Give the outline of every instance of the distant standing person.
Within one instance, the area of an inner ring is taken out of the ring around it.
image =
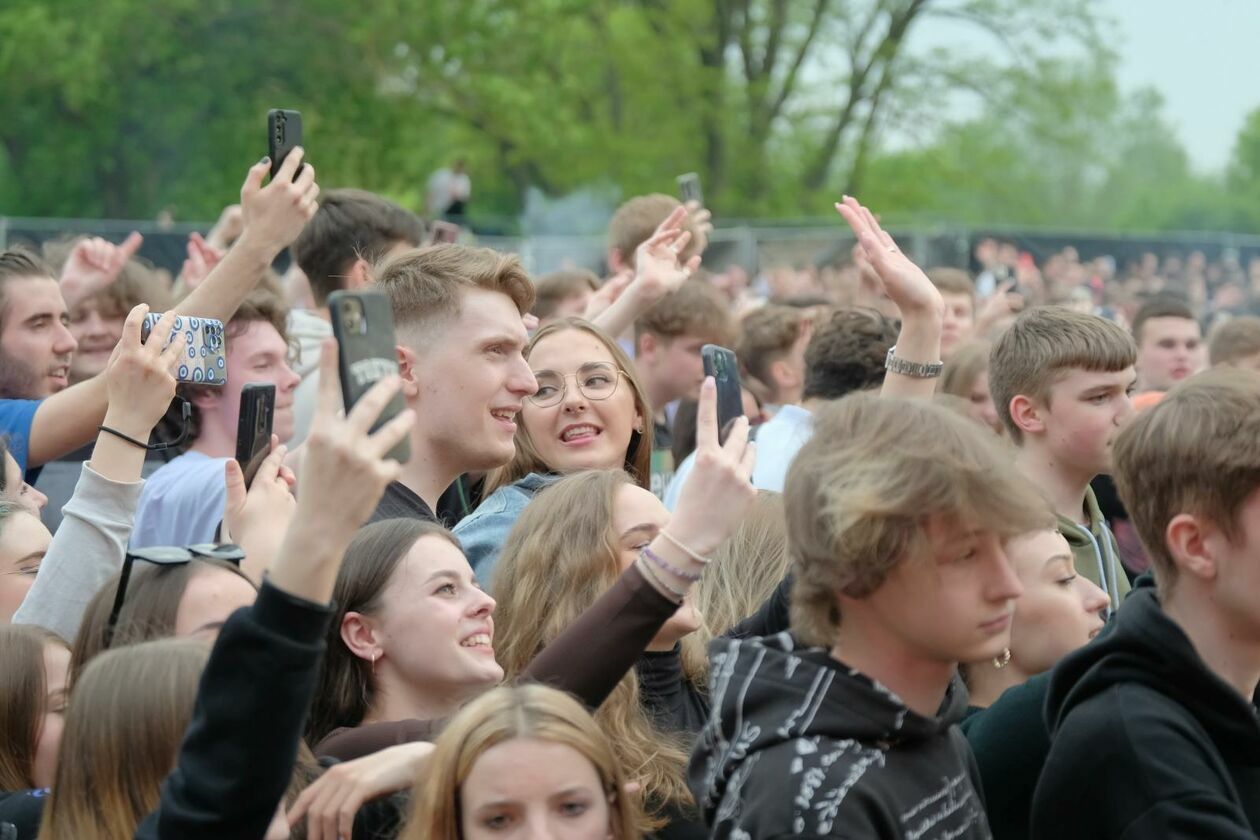
[[[456,221],[464,218],[471,191],[471,184],[463,159],[458,159],[449,167],[444,167],[433,173],[428,182],[427,189],[427,207],[430,218],[446,218]]]

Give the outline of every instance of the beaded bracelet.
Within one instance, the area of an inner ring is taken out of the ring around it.
[[[654,563],[664,571],[681,579],[694,583],[701,579],[701,574],[688,572],[676,567],[662,558],[648,547],[645,547],[640,554]]]
[[[642,562],[641,557],[638,565],[643,574],[660,589],[672,594],[675,603],[680,605],[687,594],[671,586],[660,577],[651,567],[649,563]]]
[[[660,530],[658,535],[663,537],[681,551],[686,554],[698,563],[702,565],[709,565],[710,559],[699,554],[679,541],[666,530]]]

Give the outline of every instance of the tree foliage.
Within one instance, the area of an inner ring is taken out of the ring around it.
[[[1246,209],[1260,197],[1260,114],[1245,129],[1228,176],[1214,180],[1194,173],[1155,95],[1125,96],[1115,88],[1109,29],[1088,0],[425,0],[378,0],[368,7],[325,0],[8,0],[0,14],[0,210],[21,215],[144,217],[170,206],[182,218],[207,218],[232,197],[246,166],[264,152],[263,115],[270,106],[303,110],[309,152],[324,184],[365,186],[419,208],[427,174],[457,154],[470,162],[479,214],[517,216],[533,188],[553,198],[593,185],[625,195],[672,189],[674,174],[696,169],[713,208],[726,217],[818,216],[840,192],[857,192],[896,215],[961,221],[1146,228],[1208,226],[1256,229],[1258,215]]]

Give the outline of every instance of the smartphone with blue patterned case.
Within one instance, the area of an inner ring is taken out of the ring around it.
[[[199,385],[222,386],[227,377],[224,337],[224,325],[220,320],[177,315],[172,333],[172,339],[177,332],[184,332],[186,340],[186,348],[176,370],[176,378],[179,382]],[[149,313],[142,324],[141,339],[142,343],[147,340],[152,329],[161,318],[161,313]]]

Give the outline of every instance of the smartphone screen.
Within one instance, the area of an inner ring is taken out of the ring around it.
[[[268,152],[271,162],[270,177],[275,178],[285,158],[294,148],[303,144],[302,114],[297,110],[271,109],[268,113]],[[294,172],[294,180],[304,167],[304,164]]]
[[[270,442],[272,434],[275,398],[275,386],[271,384],[249,383],[242,387],[238,424],[235,456],[243,471],[247,488],[251,485],[257,471],[270,452]]]
[[[739,374],[737,357],[732,350],[714,344],[705,344],[701,350],[705,375],[715,378],[717,394],[718,425],[721,442],[725,442],[730,426],[737,418],[744,416],[741,383]]]

